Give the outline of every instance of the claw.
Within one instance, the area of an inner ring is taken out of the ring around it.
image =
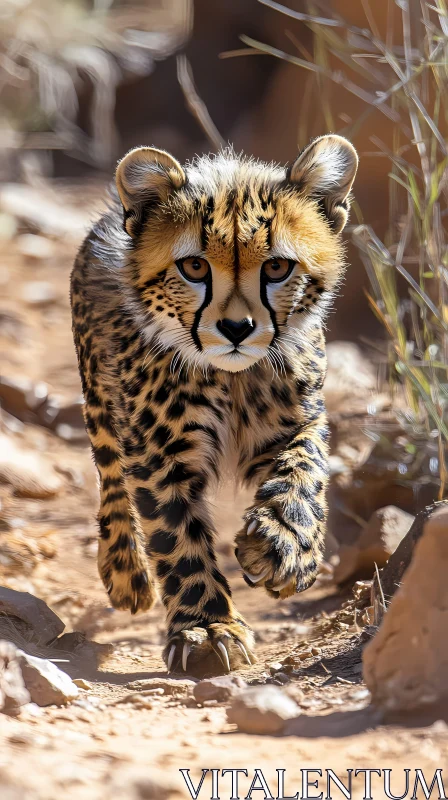
[[[245,658],[247,663],[252,666],[252,663],[250,659],[247,651],[244,645],[241,641],[237,640],[236,639],[236,644],[242,652]]]
[[[269,588],[274,591],[280,591],[286,587],[290,582],[291,580],[291,575],[290,577],[286,579],[282,582]]]
[[[270,571],[270,567],[266,567],[259,575],[254,575],[245,571],[244,571],[246,576],[247,576],[252,583],[257,583],[264,579]]]
[[[184,645],[182,655],[182,668],[185,673],[187,670],[187,662],[189,654],[190,654],[191,648],[190,644],[186,642]]]
[[[176,649],[176,645],[174,643],[171,647],[168,657],[167,662],[167,671],[170,672],[171,670],[172,665]]]
[[[230,663],[228,653],[226,647],[222,641],[217,641],[216,646],[220,652],[218,654],[223,664],[226,668],[229,673],[230,671]]]
[[[252,534],[256,529],[258,525],[258,523],[256,520],[252,520],[249,524],[247,528],[246,533],[248,536]]]
[[[112,590],[113,586],[113,582],[110,582],[106,588],[107,593],[109,594]]]

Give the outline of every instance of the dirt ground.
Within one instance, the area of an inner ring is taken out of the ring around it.
[[[233,554],[232,542],[245,499],[226,486],[216,501],[219,537],[218,550],[225,574],[230,578],[236,604],[256,630],[258,664],[240,672],[248,683],[273,682],[271,664],[290,658],[284,689],[299,702],[301,713],[287,736],[251,736],[239,733],[227,722],[225,704],[198,705],[191,697],[191,685],[181,675],[164,684],[167,675],[161,656],[164,628],[162,604],[137,617],[110,609],[96,569],[96,511],[98,502],[96,476],[86,439],[68,441],[41,426],[21,423],[4,414],[0,430],[22,448],[29,449],[51,461],[62,484],[54,497],[46,500],[17,498],[9,486],[0,486],[1,516],[29,549],[30,558],[14,568],[0,560],[0,583],[16,589],[29,591],[44,599],[65,622],[67,631],[76,630],[108,648],[82,648],[59,666],[90,683],[72,704],[64,708],[28,706],[18,717],[0,716],[0,794],[1,800],[79,798],[149,798],[190,797],[179,769],[189,767],[195,786],[203,769],[247,768],[249,775],[240,779],[240,796],[246,796],[256,767],[262,770],[276,797],[276,769],[285,769],[285,796],[301,788],[301,768],[333,769],[344,779],[347,769],[392,768],[396,774],[395,794],[403,794],[403,768],[424,769],[431,780],[435,770],[445,766],[448,756],[448,728],[443,720],[387,722],[369,705],[369,695],[362,682],[361,647],[371,634],[364,628],[363,601],[353,601],[324,579],[309,591],[287,601],[273,601],[261,591],[247,588]],[[75,240],[55,241],[53,255],[42,261],[22,254],[19,240],[15,238],[2,245],[0,268],[1,300],[0,357],[4,376],[45,382],[50,390],[68,402],[79,396],[80,387],[71,334],[68,295],[69,272],[77,244]],[[49,282],[54,289],[52,298],[38,304],[27,302],[25,287],[32,281]],[[220,798],[231,798],[230,776],[221,778]],[[373,797],[384,797],[382,779],[373,777]],[[364,797],[362,778],[353,783],[353,798]],[[208,773],[199,797],[211,797],[211,779]],[[164,693],[142,694],[147,689],[163,689]],[[7,534],[0,529],[0,543]],[[334,797],[344,796],[336,788]]]

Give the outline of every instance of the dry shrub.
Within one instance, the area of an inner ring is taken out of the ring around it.
[[[115,156],[116,133],[114,119],[116,89],[118,83],[133,75],[146,75],[151,73],[157,60],[165,58],[180,48],[189,36],[192,22],[192,0],[139,0],[118,4],[108,0],[2,0],[0,7],[0,87],[3,121],[0,130],[0,147],[9,149],[68,150],[75,157],[100,166],[107,166]],[[90,94],[88,131],[82,130],[77,123],[80,93]]]

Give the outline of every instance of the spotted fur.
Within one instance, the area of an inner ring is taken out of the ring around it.
[[[116,186],[110,209],[93,228],[80,249],[72,275],[71,290],[74,335],[85,401],[85,420],[100,478],[99,570],[113,606],[133,611],[150,609],[158,588],[167,614],[168,635],[165,658],[170,669],[186,668],[197,675],[214,672],[253,660],[253,634],[233,604],[228,582],[217,566],[213,543],[215,533],[207,495],[229,467],[240,482],[256,486],[255,498],[236,537],[236,553],[247,583],[282,598],[309,587],[314,582],[322,555],[326,512],[328,430],[322,393],[326,365],[323,320],[345,266],[340,233],[347,218],[347,201],[358,162],[352,146],[339,136],[326,136],[313,142],[289,169],[237,156],[231,151],[198,159],[183,167],[164,151],[144,147],[130,152],[117,167]],[[216,327],[221,319],[251,319],[252,333],[236,346]],[[204,258],[209,266],[207,281],[192,284],[182,272],[183,258]],[[261,266],[271,258],[288,259],[291,272],[282,283],[269,283]]]

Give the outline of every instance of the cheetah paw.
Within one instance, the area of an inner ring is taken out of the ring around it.
[[[180,631],[170,636],[163,655],[168,672],[182,672],[198,677],[226,674],[233,670],[255,663],[256,659],[252,652],[254,641],[253,632],[240,622],[235,621],[228,623],[212,623],[205,628],[197,627]]]
[[[236,545],[235,554],[243,570],[245,582],[252,587],[264,586],[269,595],[278,598],[285,598],[310,587],[315,581],[322,556],[321,549],[321,535],[319,531],[306,532],[288,520],[284,519],[279,509],[267,506],[253,509],[246,515],[246,524],[236,537]]]
[[[146,571],[142,570],[126,574],[113,572],[110,578],[107,582],[103,581],[112,606],[117,609],[124,610],[129,609],[133,615],[134,613],[148,611],[153,605],[156,598],[156,591],[152,582]]]
[[[154,603],[157,596],[156,590],[151,576],[145,568],[137,564],[132,564],[121,571],[116,570],[112,564],[105,562],[99,562],[99,572],[112,606],[117,609],[124,610],[129,609],[132,614],[149,610]]]

